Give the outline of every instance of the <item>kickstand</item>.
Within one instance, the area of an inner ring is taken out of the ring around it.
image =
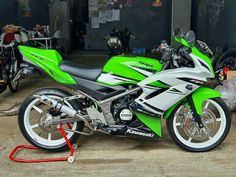
[[[71,163],[75,161],[73,154],[74,154],[74,150],[69,140],[68,139],[64,130],[61,125],[59,128],[59,130],[61,134],[65,140],[70,150],[70,155],[66,157],[58,158],[54,158],[36,159],[28,159],[16,158],[15,156],[17,153],[18,152],[23,149],[38,150],[39,150],[39,148],[34,146],[24,145],[20,145],[15,147],[9,155],[10,160],[17,162],[24,163],[35,163],[48,162],[52,162],[67,161]]]

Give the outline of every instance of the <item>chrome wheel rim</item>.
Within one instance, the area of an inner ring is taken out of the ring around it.
[[[203,110],[202,121],[204,126],[201,130],[195,120],[194,122],[191,110],[188,107],[187,109],[183,106],[180,107],[177,111],[174,117],[173,122],[173,129],[176,136],[179,140],[180,142],[189,147],[194,148],[206,148],[211,146],[217,142],[222,136],[225,130],[226,126],[226,116],[223,109],[218,103],[213,100],[208,99],[210,100],[205,101],[203,105]],[[185,117],[182,116],[184,111],[187,113],[187,117],[185,114]],[[188,110],[187,112],[185,111]]]
[[[45,115],[49,113],[43,110],[46,108],[41,108],[42,104],[44,107],[47,106],[41,103],[40,102],[38,98],[32,101],[27,107],[25,111],[24,118],[24,123],[25,131],[26,129],[28,135],[37,143],[50,148],[51,147],[57,147],[61,146],[65,144],[65,140],[62,136],[59,131],[56,127],[43,127],[40,123]],[[65,128],[73,130],[76,130],[77,125],[77,121],[72,124],[68,125],[61,125]],[[74,134],[74,132],[68,131],[66,131],[66,135],[69,140]],[[50,95],[46,95],[48,96],[55,99],[59,99],[61,98],[56,96]],[[71,103],[65,102],[67,106],[72,107]],[[36,118],[35,119],[35,114],[36,114],[40,115]],[[50,118],[59,118],[57,117],[53,117],[53,116]],[[33,114],[30,113],[34,112],[33,113]]]

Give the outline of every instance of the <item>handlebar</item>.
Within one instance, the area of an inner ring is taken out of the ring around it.
[[[169,46],[165,40],[164,40],[160,42],[162,43],[157,47],[159,48],[155,48],[150,51],[153,53],[157,53],[162,52],[160,53],[164,52],[165,49],[169,47]]]
[[[165,50],[163,53],[162,58],[161,56],[161,60],[166,61],[170,59],[171,59],[172,54],[172,50]]]
[[[182,48],[181,47],[179,51],[180,55],[189,60],[192,60],[190,56],[188,55],[192,52],[191,51],[189,48],[183,47]]]

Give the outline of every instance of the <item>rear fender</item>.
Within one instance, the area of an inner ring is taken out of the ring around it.
[[[76,84],[76,82],[69,74],[62,71],[59,67],[60,63],[62,62],[62,58],[60,54],[55,50],[44,50],[30,47],[24,46],[19,46],[19,49],[23,56],[25,60],[34,65],[38,68],[45,72],[58,82],[60,83],[69,85]]]

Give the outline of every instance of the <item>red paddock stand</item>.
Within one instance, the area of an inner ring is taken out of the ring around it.
[[[66,136],[66,134],[61,125],[59,129],[59,130],[63,137],[66,141],[68,148],[69,146],[70,151],[70,155],[66,157],[58,158],[54,158],[36,159],[26,159],[18,158],[14,155],[18,154],[16,153],[23,149],[38,150],[39,150],[39,148],[34,146],[24,145],[20,145],[15,147],[11,153],[9,155],[10,160],[21,163],[37,163],[48,162],[52,162],[67,161],[71,163],[74,162],[74,158],[73,153],[74,155],[74,150],[70,142]]]

